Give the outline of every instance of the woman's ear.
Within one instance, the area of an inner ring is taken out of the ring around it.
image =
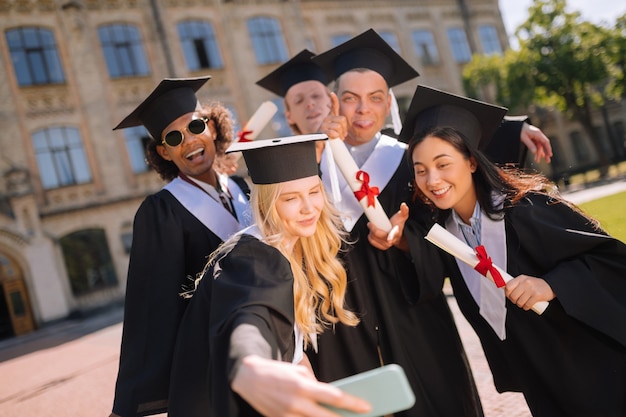
[[[472,173],[476,172],[477,166],[478,168],[478,163],[475,157],[473,156],[471,156],[470,159],[470,168]]]

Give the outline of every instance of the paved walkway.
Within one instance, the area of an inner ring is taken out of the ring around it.
[[[88,318],[69,320],[50,325],[24,336],[0,341],[0,417],[57,417],[61,416],[84,417],[106,417],[110,411],[119,357],[119,346],[122,328],[121,322],[122,312],[121,306]],[[449,301],[456,318],[461,336],[478,386],[486,417],[531,417],[521,393],[498,394],[495,390],[490,372],[477,337],[458,310],[454,297],[450,296]]]
[[[575,204],[582,204],[586,202],[606,196],[626,191],[626,176],[613,179],[594,186],[581,188],[579,189],[574,188],[562,192],[564,197]]]
[[[61,416],[84,417],[108,416],[112,401],[119,356],[123,310],[118,304],[88,317],[70,319],[47,325],[29,334],[0,341],[0,417],[56,417]],[[454,298],[451,294],[448,299],[456,320],[478,386],[486,417],[531,417],[521,393],[498,394],[495,390],[490,372],[477,337],[458,309]],[[568,199],[578,204],[613,193],[626,191],[626,178],[588,189],[564,193]],[[447,286],[445,292],[452,294]]]

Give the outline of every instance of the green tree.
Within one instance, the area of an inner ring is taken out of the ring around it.
[[[611,80],[608,85],[607,91],[610,96],[616,99],[626,100],[626,13],[616,19],[615,27],[607,32],[606,48],[607,52],[607,58],[610,62],[611,66]]]
[[[497,88],[497,101],[515,111],[526,109],[533,105],[556,108],[581,124],[598,156],[602,173],[606,174],[609,161],[606,150],[592,122],[592,114],[594,110],[603,108],[604,103],[610,96],[608,90],[609,80],[614,80],[619,69],[614,66],[621,60],[622,80],[624,63],[623,36],[626,21],[622,21],[621,43],[617,38],[617,29],[612,30],[582,20],[579,12],[566,12],[566,0],[535,0],[529,11],[529,17],[515,32],[519,45],[519,50],[510,50],[500,59],[476,57],[464,72],[464,80],[468,94],[477,94],[483,98],[486,87]]]

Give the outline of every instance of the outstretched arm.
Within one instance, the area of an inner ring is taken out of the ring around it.
[[[363,413],[369,411],[370,407],[367,402],[347,394],[332,385],[317,381],[311,370],[305,366],[263,358],[255,355],[249,355],[243,359],[239,368],[231,384],[232,389],[264,416],[284,416],[337,417],[337,414],[319,404],[322,403],[349,410],[358,413]]]
[[[549,162],[552,155],[552,149],[550,141],[544,133],[538,128],[530,124],[527,117],[515,116],[513,117],[506,117],[502,122],[494,134],[491,140],[484,149],[485,154],[494,162],[499,164],[516,163],[523,164],[528,150],[534,155],[534,160],[537,162],[544,158],[546,162]]]

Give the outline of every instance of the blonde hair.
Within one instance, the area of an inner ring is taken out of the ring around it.
[[[313,236],[299,238],[291,253],[287,253],[281,245],[285,232],[284,227],[275,207],[281,188],[281,184],[254,185],[251,195],[251,204],[258,229],[268,244],[277,248],[289,260],[294,277],[294,303],[296,324],[305,336],[305,343],[310,342],[309,333],[321,333],[323,327],[339,322],[352,326],[358,323],[356,315],[344,308],[344,301],[347,284],[347,275],[345,269],[337,257],[345,240],[346,233],[342,228],[338,213],[329,202],[322,187],[321,191],[324,197],[324,205]]]
[[[324,205],[314,234],[309,237],[300,237],[290,253],[281,246],[286,231],[275,207],[281,188],[281,183],[264,185],[254,184],[251,193],[251,205],[256,224],[265,242],[279,250],[289,260],[294,279],[294,303],[295,323],[304,335],[305,347],[311,342],[309,334],[321,333],[324,328],[339,322],[351,326],[357,325],[359,320],[355,314],[344,307],[344,302],[347,284],[347,274],[343,265],[337,257],[348,234],[344,230],[338,213],[326,197],[323,187],[320,188],[324,198]],[[202,272],[194,279],[189,277],[194,284],[180,294],[187,299],[192,297],[199,283],[215,262],[228,254],[237,243],[242,234],[238,233],[221,244],[209,257]]]

